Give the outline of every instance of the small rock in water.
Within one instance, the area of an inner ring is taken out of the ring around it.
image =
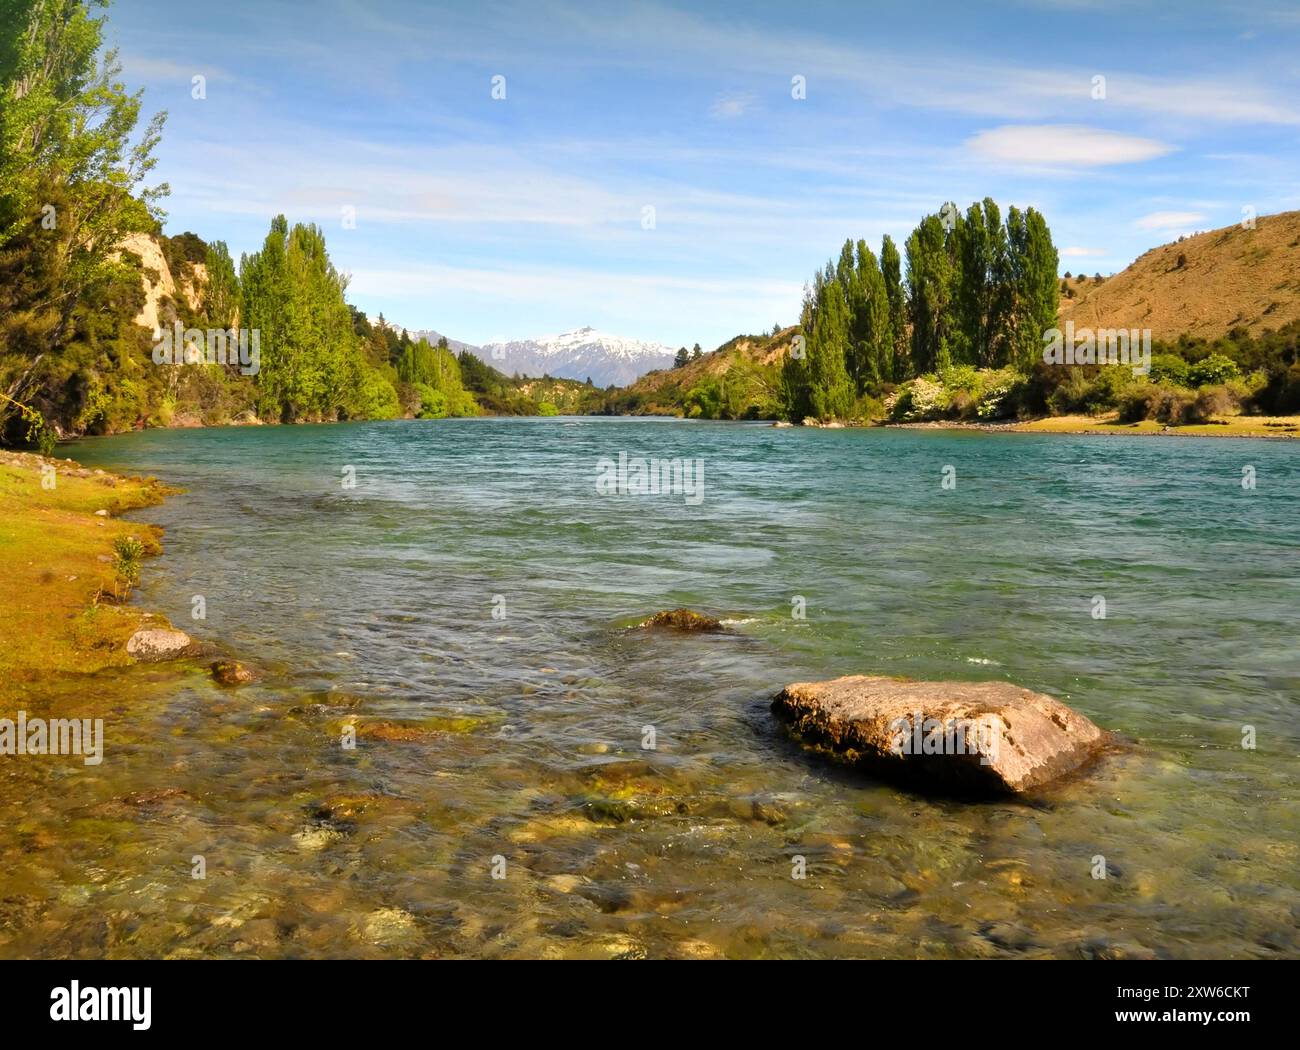
[[[254,679],[254,674],[236,661],[216,661],[211,666],[211,673],[217,684],[225,686],[236,686],[251,683]]]
[[[345,837],[345,833],[337,828],[322,824],[308,825],[293,835],[293,839],[299,849],[309,852],[316,852],[322,850]]]
[[[199,644],[184,632],[173,628],[142,628],[134,633],[127,643],[127,653],[139,660],[147,662],[162,661],[196,655],[200,648]]]
[[[667,628],[681,631],[713,633],[721,632],[726,629],[720,620],[684,608],[662,611],[637,625],[642,628]]]
[[[371,913],[365,918],[362,933],[365,940],[381,946],[393,946],[410,939],[419,931],[414,915],[399,908],[389,907]]]
[[[773,700],[772,708],[800,737],[868,770],[925,786],[981,794],[1019,793],[1036,788],[1074,770],[1099,753],[1110,736],[1086,718],[1051,697],[1004,682],[924,682],[877,676],[851,676],[828,681],[790,684]]]

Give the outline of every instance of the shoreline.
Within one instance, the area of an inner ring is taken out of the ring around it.
[[[82,441],[154,430],[187,430],[262,427],[326,426],[398,421],[431,422],[483,419],[564,419],[679,420],[687,422],[730,422],[779,428],[834,429],[900,429],[1072,435],[1108,435],[1112,436],[1244,438],[1287,441],[1300,439],[1300,416],[1229,416],[1211,423],[1166,425],[1152,419],[1126,424],[1108,416],[1096,417],[1080,415],[1043,416],[1022,420],[979,422],[955,420],[935,420],[908,422],[862,421],[803,422],[798,424],[779,419],[693,419],[682,415],[592,413],[560,416],[488,414],[428,420],[405,416],[398,420],[303,420],[290,423],[242,420],[211,424],[197,423],[191,420],[160,427],[148,427],[70,438],[60,445],[74,445]],[[0,448],[0,456],[23,455],[40,456]],[[53,463],[80,467],[74,461],[51,457]]]
[[[1300,416],[1231,416],[1222,421],[1203,424],[1166,425],[1153,420],[1124,424],[1102,417],[1065,415],[1037,417],[1033,419],[999,422],[975,422],[952,420],[896,422],[848,423],[836,421],[830,423],[800,424],[811,429],[875,429],[945,430],[993,433],[1159,437],[1200,437],[1273,440],[1284,441],[1300,439]],[[783,428],[796,425],[776,420],[768,425]]]
[[[141,629],[173,630],[166,618],[130,603],[130,588],[126,587],[116,564],[115,543],[135,540],[139,559],[161,555],[163,530],[159,526],[120,519],[121,513],[156,505],[179,491],[153,478],[129,477],[85,467],[70,459],[0,449],[0,549],[11,579],[0,595],[0,619],[16,628],[0,634],[0,694],[32,694],[42,681],[86,675],[142,662],[128,652],[127,643]]]

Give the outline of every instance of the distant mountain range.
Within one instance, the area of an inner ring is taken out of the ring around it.
[[[522,340],[476,346],[448,338],[448,346],[455,352],[468,351],[506,375],[539,377],[546,375],[583,381],[589,378],[598,387],[629,385],[647,372],[672,367],[676,351],[669,346],[599,332],[589,326],[569,332]],[[435,344],[444,336],[433,330],[407,330],[412,339],[424,338]]]

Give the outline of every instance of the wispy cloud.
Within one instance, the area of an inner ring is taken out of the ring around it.
[[[732,92],[717,96],[710,107],[710,113],[713,117],[721,119],[734,119],[743,116],[752,109],[756,101],[752,94],[740,92]]]
[[[1173,146],[1151,139],[1079,125],[1007,125],[978,133],[965,144],[977,157],[1005,164],[1036,168],[1088,168],[1137,163],[1160,157],[1173,151]]]
[[[1135,221],[1134,225],[1139,229],[1153,231],[1168,231],[1188,228],[1207,219],[1206,215],[1202,213],[1189,211],[1162,211],[1148,214]]]

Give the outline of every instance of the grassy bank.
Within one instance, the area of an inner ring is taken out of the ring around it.
[[[145,612],[123,603],[127,592],[117,542],[136,539],[144,556],[160,553],[160,528],[116,519],[117,514],[158,503],[172,491],[153,479],[123,478],[82,468],[73,462],[22,453],[0,452],[0,565],[4,566],[5,584],[0,593],[0,689],[8,690],[50,675],[84,674],[132,662],[125,649],[127,640],[146,618]]]

